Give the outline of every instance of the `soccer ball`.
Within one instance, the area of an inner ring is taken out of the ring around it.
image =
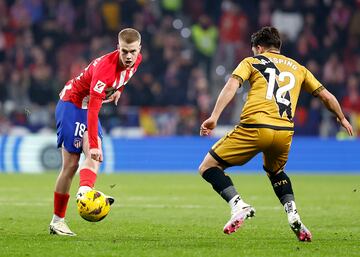
[[[95,190],[91,190],[82,195],[81,197],[77,199],[77,208],[79,213],[81,217],[88,221],[92,222],[96,222],[100,221],[105,218],[108,214],[110,210],[110,205],[109,201],[102,192]]]

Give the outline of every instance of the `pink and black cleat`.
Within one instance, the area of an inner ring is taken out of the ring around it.
[[[312,236],[311,232],[307,229],[303,223],[299,221],[297,221],[290,225],[290,226],[293,231],[297,237],[299,241],[307,242],[311,242]]]
[[[224,233],[226,234],[230,234],[236,232],[241,226],[245,220],[255,216],[255,210],[253,207],[249,206],[245,207],[243,207],[243,208],[236,212],[232,215],[230,220],[226,223],[223,229]]]

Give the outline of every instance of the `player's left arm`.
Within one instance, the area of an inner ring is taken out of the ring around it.
[[[218,120],[225,107],[226,107],[233,98],[236,93],[236,92],[239,87],[239,79],[241,80],[242,79],[233,75],[227,82],[220,93],[216,102],[215,106],[211,115],[208,119],[203,122],[200,128],[200,135],[205,136],[209,135],[212,130],[216,127],[217,123]]]
[[[319,97],[319,98],[329,111],[336,115],[338,122],[346,129],[348,134],[352,137],[354,133],[351,125],[348,121],[343,113],[340,105],[338,101],[335,96],[328,91],[328,90],[323,87],[320,87],[315,94],[313,92],[313,95]]]
[[[114,102],[115,106],[117,106],[117,104],[121,96],[122,90],[117,90],[117,91],[113,93],[110,97],[102,102],[103,103],[107,103]]]
[[[227,82],[220,93],[217,99],[215,106],[211,115],[214,119],[218,120],[225,107],[226,107],[233,98],[236,93],[236,92],[239,87],[239,83],[241,79],[242,78],[232,75]]]

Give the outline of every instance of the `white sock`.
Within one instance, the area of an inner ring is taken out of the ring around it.
[[[92,190],[92,188],[88,186],[80,186],[78,190],[77,194],[85,194],[87,192]]]
[[[63,221],[65,219],[60,217],[55,214],[54,213],[51,223],[55,223],[61,221]]]
[[[296,205],[294,201],[288,201],[290,202],[286,202],[284,205],[285,212],[289,214],[290,213],[295,212],[293,211],[297,211],[296,209]]]
[[[249,206],[249,204],[245,203],[241,198],[239,195],[236,195],[228,202],[232,211],[236,210],[241,209],[244,207]]]
[[[286,212],[288,217],[288,221],[291,225],[292,224],[297,221],[300,221],[300,217],[297,211],[295,202],[294,201],[290,201],[284,204],[285,213]]]

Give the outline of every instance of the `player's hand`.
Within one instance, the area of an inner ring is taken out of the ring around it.
[[[90,152],[91,159],[95,160],[96,161],[102,162],[103,160],[103,158],[101,150],[96,148],[92,148],[91,150],[90,148],[89,154]]]
[[[217,124],[217,120],[215,118],[211,117],[208,118],[208,119],[203,122],[200,128],[200,135],[202,136],[206,136],[210,135],[211,131],[215,128]]]
[[[108,99],[104,100],[103,103],[107,103],[115,101],[114,102],[115,106],[117,106],[118,101],[121,95],[121,92],[120,91],[116,91],[115,93],[111,95]]]
[[[340,120],[339,118],[337,118],[338,122],[342,125],[341,126],[345,128],[347,132],[350,136],[353,136],[354,134],[352,126],[345,117]]]

